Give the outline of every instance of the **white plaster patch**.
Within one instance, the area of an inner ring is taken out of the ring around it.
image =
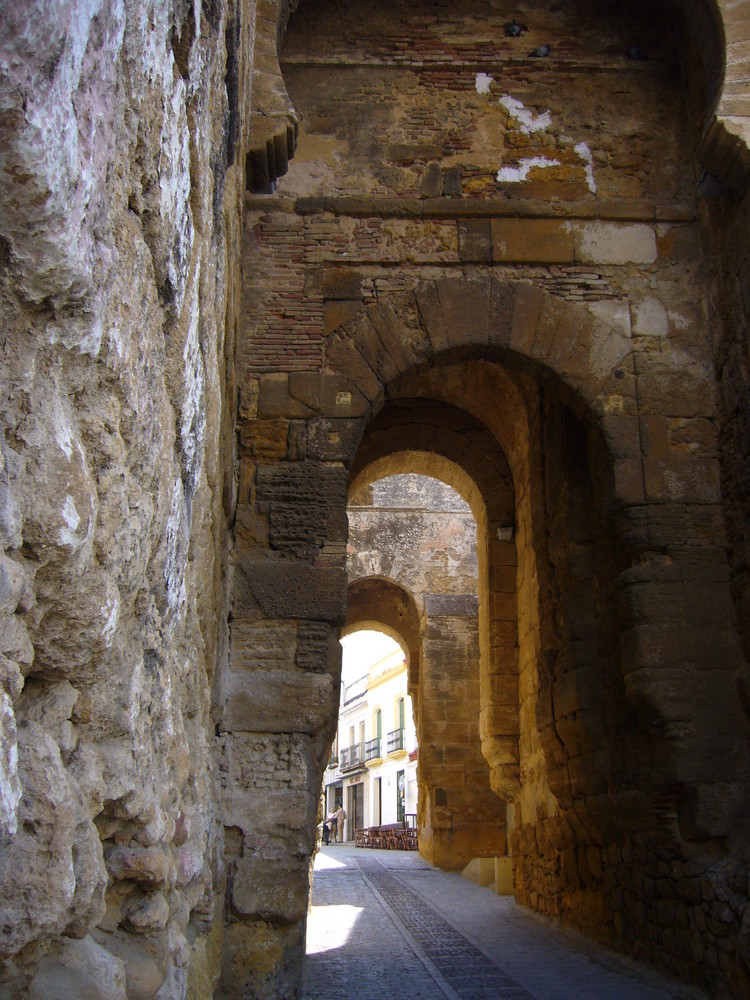
[[[54,433],[56,442],[69,461],[72,457],[73,445],[73,430],[59,398],[55,399],[55,414]]]
[[[553,123],[549,109],[538,116],[526,108],[523,103],[510,95],[505,94],[500,97],[499,102],[520,124],[520,131],[526,135],[545,130]]]
[[[18,772],[18,762],[16,736],[16,723],[11,700],[8,694],[0,688],[0,831],[10,835],[15,835],[17,831],[17,810],[22,792]]]
[[[65,499],[61,513],[65,526],[60,529],[59,536],[59,544],[64,545],[77,546],[79,540],[76,537],[76,531],[80,523],[80,518],[73,499],[69,494]]]
[[[690,328],[694,320],[693,314],[683,311],[678,308],[668,310],[668,318],[675,330],[682,331]]]
[[[499,170],[496,176],[498,182],[516,183],[525,181],[533,168],[542,169],[561,165],[558,159],[548,159],[544,157],[523,158],[517,167],[504,167]]]
[[[649,297],[632,304],[631,308],[633,319],[633,330],[635,334],[648,336],[667,337],[669,331],[668,316],[665,308],[659,300],[653,297]]]
[[[587,307],[590,312],[609,326],[619,331],[630,340],[632,334],[630,310],[626,300],[603,300],[588,303]]]
[[[574,150],[576,153],[585,164],[585,174],[588,187],[591,193],[596,194],[597,186],[594,178],[593,167],[593,156],[587,144],[582,141],[574,146]]]
[[[478,94],[482,95],[490,92],[491,85],[494,81],[491,75],[480,72],[476,74],[475,83],[475,87]]]
[[[107,616],[104,626],[102,628],[102,634],[107,647],[110,646],[115,633],[119,615],[119,597],[115,593],[106,603],[102,610],[102,614]]]
[[[180,433],[184,467],[188,478],[187,490],[189,497],[195,489],[202,467],[205,432],[205,369],[199,343],[199,322],[198,279],[193,284],[193,294],[188,306],[190,310],[190,321],[187,335],[183,350],[183,388],[184,394],[180,409]]]
[[[167,549],[164,568],[168,612],[173,615],[184,603],[185,596],[184,573],[187,551],[187,526],[185,520],[185,507],[183,489],[181,479],[177,478],[173,484],[170,510],[165,529]]]

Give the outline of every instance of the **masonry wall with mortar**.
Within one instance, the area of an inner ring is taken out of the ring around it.
[[[338,477],[355,459],[366,422],[391,398],[431,398],[469,410],[505,450],[515,486],[515,550],[511,560],[490,541],[480,548],[480,672],[486,691],[500,690],[513,662],[518,700],[514,712],[489,710],[480,736],[496,789],[512,808],[519,899],[624,948],[729,992],[746,988],[742,839],[730,836],[745,808],[747,720],[735,699],[735,674],[743,669],[733,629],[724,544],[705,277],[694,194],[693,131],[682,97],[679,62],[695,78],[675,10],[593,8],[581,2],[550,11],[529,3],[518,14],[532,29],[518,42],[502,36],[503,10],[476,14],[440,4],[393,11],[386,4],[354,5],[332,17],[324,2],[302,6],[291,20],[281,57],[285,80],[301,120],[297,155],[273,197],[247,199],[245,256],[247,318],[238,373],[248,452],[243,474],[247,535],[254,545],[250,576],[269,563],[286,583],[333,580],[343,562],[336,516],[312,486],[286,497],[315,511],[320,532],[270,539],[280,513],[262,499],[265,461],[289,463],[289,475]],[[724,896],[730,871],[735,899],[700,943],[713,903]],[[629,61],[624,52],[648,34],[649,60]],[[442,458],[438,434],[423,434],[417,449]],[[550,60],[527,59],[526,53],[545,40],[554,48]],[[415,449],[395,435],[391,445],[412,459]]]

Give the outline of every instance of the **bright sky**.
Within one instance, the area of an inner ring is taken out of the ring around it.
[[[399,643],[384,633],[372,630],[361,630],[349,634],[340,640],[343,652],[342,663],[342,680],[344,684],[348,684],[368,672],[371,665],[396,650],[400,649]]]

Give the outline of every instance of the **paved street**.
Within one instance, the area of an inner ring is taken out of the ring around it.
[[[513,900],[476,885],[456,874],[435,870],[415,853],[356,849],[348,845],[332,845],[322,850],[316,859],[312,910],[308,924],[308,955],[302,995],[305,1000],[379,1000],[383,998],[501,1000],[706,1000],[705,995],[619,956],[516,906]]]

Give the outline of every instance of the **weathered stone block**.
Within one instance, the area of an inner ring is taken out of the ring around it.
[[[493,278],[491,282],[489,314],[488,345],[503,351],[508,347],[512,333],[516,294],[519,287],[516,283]]]
[[[433,198],[441,196],[443,192],[443,177],[440,163],[434,161],[427,164],[424,170],[420,184],[420,194],[422,198]]]
[[[398,311],[386,300],[368,308],[368,316],[392,362],[399,373],[403,373],[420,361],[427,345],[427,338],[414,326],[407,325],[407,310],[403,302],[398,303]]]
[[[490,704],[482,708],[480,718],[480,730],[484,736],[513,736],[519,733],[519,713],[517,705],[509,704]]]
[[[544,219],[491,219],[493,261],[497,263],[565,263],[572,262],[574,258],[574,242],[568,224],[562,220]]]
[[[575,713],[581,710],[594,708],[599,705],[602,693],[601,688],[600,670],[598,665],[582,665],[570,670],[554,682],[553,689],[553,697],[554,709],[556,719]]]
[[[358,350],[382,384],[386,385],[397,378],[400,372],[399,365],[383,342],[378,332],[371,322],[369,311],[361,313],[350,326]]]
[[[233,592],[233,610],[235,617],[247,616],[254,618],[260,615],[275,618],[309,619],[343,625],[346,615],[346,577],[344,567],[316,566],[298,560],[252,560],[239,557]]]
[[[433,353],[437,354],[449,347],[448,335],[436,284],[431,282],[418,285],[415,294],[419,310],[425,330],[429,338]]]
[[[479,600],[476,595],[470,594],[451,595],[447,594],[426,594],[424,599],[426,613],[433,617],[449,617],[468,618],[477,616],[479,612]]]
[[[231,624],[231,662],[234,670],[277,669],[293,669],[297,635],[297,626],[295,622],[287,620],[275,621],[270,620],[248,621],[237,619]]]
[[[343,330],[335,333],[326,343],[326,358],[333,368],[350,379],[367,400],[371,403],[382,396],[383,386],[356,347],[348,330]]]
[[[301,543],[322,545],[326,540],[345,540],[347,535],[346,508],[347,485],[345,468],[338,466],[327,465],[314,460],[259,467],[256,476],[256,499],[261,510],[267,510],[269,522],[269,537],[272,545],[278,548],[291,547]],[[356,434],[357,425],[348,428]]]
[[[334,419],[321,417],[307,422],[307,444],[306,453],[308,458],[314,460],[342,462],[348,467],[353,460],[363,429],[363,422],[359,420],[338,418]]]
[[[653,227],[634,223],[577,222],[564,224],[570,233],[575,250],[575,259],[579,262],[621,265],[630,263],[649,264],[653,263],[657,257],[656,236]]]
[[[490,288],[487,282],[468,279],[453,279],[446,278],[435,281],[437,288],[449,346],[478,345],[486,345],[488,340],[490,300]]]
[[[362,274],[351,267],[319,267],[305,278],[305,295],[319,296],[326,300],[362,300]]]
[[[481,696],[484,703],[513,706],[518,710],[518,676],[516,670],[507,672],[490,674],[481,678],[480,682]]]
[[[513,305],[513,315],[510,340],[508,344],[509,348],[523,355],[527,355],[535,334],[538,317],[544,301],[544,294],[538,287],[523,283],[518,286]]]
[[[300,673],[284,670],[255,670],[251,672],[231,672],[226,682],[227,696],[222,725],[229,731],[260,732],[315,733],[324,727],[337,707],[333,680],[328,674]]]
[[[259,385],[258,414],[261,419],[287,418],[303,418],[312,415],[313,410],[305,404],[291,395],[288,374],[268,374],[261,377]]]
[[[710,458],[697,459],[675,459],[664,461],[645,459],[643,463],[645,487],[647,499],[689,503],[707,503],[718,502],[720,498],[720,473],[718,461]]]
[[[225,997],[247,996],[263,1000],[293,996],[297,991],[301,977],[304,954],[304,925],[300,922],[296,924],[276,925],[259,919],[238,921],[228,925],[225,930],[224,956],[219,991]]]
[[[290,394],[311,409],[325,417],[349,418],[369,415],[370,406],[368,401],[350,380],[342,376],[316,372],[300,372],[289,375],[289,388]]]
[[[264,851],[256,850],[238,860],[232,885],[231,904],[234,913],[244,917],[255,917],[284,924],[291,924],[304,919],[307,910],[308,896],[309,860],[283,857],[264,856]]]
[[[324,302],[323,313],[323,329],[325,334],[330,334],[355,316],[361,308],[361,303],[359,300],[353,301],[346,300],[342,301],[334,300]]]
[[[289,424],[289,420],[280,418],[271,420],[258,420],[243,424],[240,429],[240,454],[251,458],[257,461],[265,461],[282,460],[286,457],[287,451]]]
[[[681,833],[689,840],[706,839],[716,837],[723,837],[730,833],[745,802],[745,789],[740,783],[718,782],[712,783],[703,783],[684,790],[680,797],[678,811]]]
[[[457,226],[458,238],[458,257],[461,262],[489,264],[492,260],[492,251],[490,219],[466,220],[458,220]]]
[[[324,622],[299,622],[295,663],[301,669],[316,672],[331,672],[340,667],[341,657],[341,648],[337,632]]]

